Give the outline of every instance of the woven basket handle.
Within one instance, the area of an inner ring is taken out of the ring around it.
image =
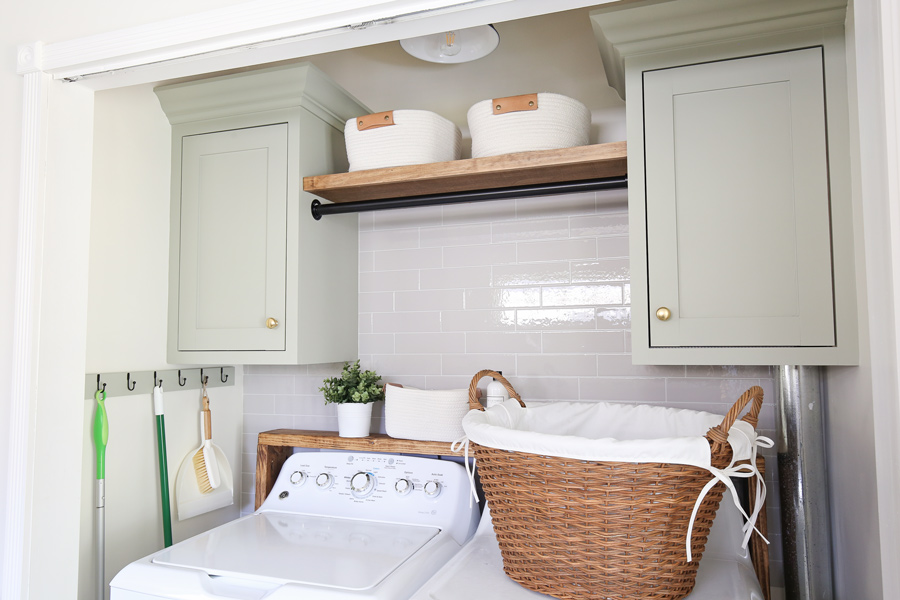
[[[469,404],[469,409],[486,410],[478,400],[479,392],[477,386],[478,382],[484,377],[489,376],[494,378],[502,384],[509,393],[511,397],[516,399],[522,407],[526,406],[519,395],[505,377],[495,371],[489,370],[481,370],[473,378],[469,386],[468,392]]]
[[[763,401],[764,392],[760,386],[753,386],[746,391],[733,405],[726,414],[721,424],[712,428],[706,433],[711,442],[720,446],[726,444],[729,430],[748,403],[752,400],[751,410],[741,419],[756,428]]]

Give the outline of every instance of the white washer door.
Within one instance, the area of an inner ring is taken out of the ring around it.
[[[281,583],[295,583],[350,590],[365,590],[376,586],[441,531],[436,528],[302,515],[291,513],[265,512],[247,517],[219,527],[175,545],[155,556],[153,563],[197,569],[213,575],[258,579]]]

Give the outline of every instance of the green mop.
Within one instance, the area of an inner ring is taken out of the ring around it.
[[[158,450],[160,486],[164,540],[165,547],[172,546],[172,530],[170,509],[169,486],[168,474],[163,400],[162,391],[162,379],[153,387],[153,397],[157,428]]]
[[[105,405],[106,394],[104,383],[103,390],[96,390],[94,398],[97,404],[95,412],[93,428],[93,440],[96,451],[96,509],[97,559],[97,592],[99,600],[104,600],[105,596],[105,464],[105,454],[108,438],[108,420]]]

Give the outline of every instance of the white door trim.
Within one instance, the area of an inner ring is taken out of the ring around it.
[[[41,287],[44,282],[43,235],[49,125],[58,108],[49,108],[48,96],[53,80],[79,81],[90,90],[107,89],[246,66],[422,35],[448,29],[523,18],[600,4],[614,0],[556,0],[550,7],[546,0],[257,0],[207,12],[61,42],[21,46],[18,51],[17,70],[24,78],[15,316],[11,393],[10,446],[7,489],[6,529],[0,597],[11,600],[28,597],[33,544],[31,524],[46,515],[31,513],[35,475],[42,465],[35,464],[35,431],[43,430],[36,402],[40,378],[36,357],[41,348],[51,346],[59,333],[47,327],[40,329]],[[60,453],[58,468],[81,470],[81,452]],[[78,550],[78,540],[66,540],[74,552]],[[83,365],[71,364],[69,368],[83,370]],[[82,151],[90,152],[91,139]],[[81,389],[72,391],[80,399]]]

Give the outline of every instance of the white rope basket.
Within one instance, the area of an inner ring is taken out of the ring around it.
[[[413,440],[451,442],[456,441],[464,435],[462,420],[469,410],[468,399],[468,390],[425,390],[388,384],[385,389],[385,430],[390,437]]]
[[[468,110],[467,117],[472,139],[472,157],[477,158],[518,152],[556,149],[588,145],[591,120],[590,111],[580,102],[562,95],[551,93],[539,93],[513,97],[485,100],[477,103]]]
[[[344,131],[346,148],[349,161],[349,171],[354,171],[456,160],[461,157],[461,132],[454,123],[432,112],[420,110],[396,110],[347,120]]]

